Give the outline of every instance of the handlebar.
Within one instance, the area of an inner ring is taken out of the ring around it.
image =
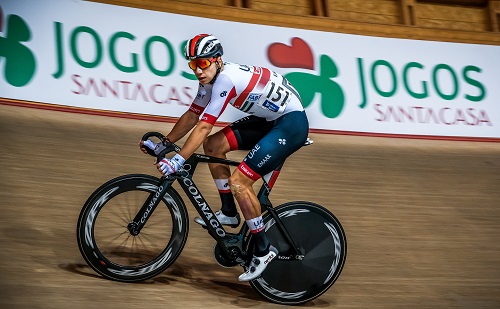
[[[167,154],[173,152],[173,151],[178,152],[180,151],[180,147],[175,144],[171,142],[162,134],[161,133],[152,131],[153,132],[148,132],[143,135],[141,139],[143,142],[149,139],[151,138],[149,137],[154,137],[158,138],[161,142],[164,148],[160,153],[156,155],[157,161],[158,162],[162,160]]]

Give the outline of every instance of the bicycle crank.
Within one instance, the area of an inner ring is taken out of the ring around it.
[[[218,243],[216,243],[214,247],[214,256],[219,265],[226,268],[230,268],[240,264],[236,260],[228,256],[224,250],[222,249]],[[236,253],[233,255],[237,256],[237,252],[233,252]],[[236,250],[238,250],[234,248],[230,251]]]

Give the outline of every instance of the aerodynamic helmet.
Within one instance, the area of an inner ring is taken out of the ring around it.
[[[200,34],[187,41],[184,51],[184,55],[187,60],[190,60],[198,58],[208,58],[215,57],[223,55],[223,50],[222,46],[217,38],[212,35],[206,34]]]

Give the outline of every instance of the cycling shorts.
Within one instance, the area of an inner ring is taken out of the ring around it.
[[[303,146],[308,136],[309,126],[307,117],[304,111],[296,111],[285,114],[274,121],[266,121],[265,119],[253,116],[249,116],[239,119],[222,129],[229,143],[231,150],[249,150],[249,152],[243,160],[238,169],[250,178],[255,181],[272,171],[285,161],[286,158]]]

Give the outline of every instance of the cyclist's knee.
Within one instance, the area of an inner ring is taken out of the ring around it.
[[[241,183],[236,179],[235,178],[233,174],[228,180],[228,183],[232,194],[236,197],[240,195],[243,189]]]
[[[229,185],[232,193],[235,197],[237,197],[241,195],[245,195],[249,193],[249,190],[252,190],[252,186],[253,182],[245,176],[237,171],[234,171],[236,172],[232,174],[228,180]]]
[[[210,155],[218,155],[227,153],[229,150],[226,146],[227,141],[225,140],[225,136],[216,133],[216,134],[208,136],[203,143],[203,147],[205,154]]]
[[[231,194],[232,192],[233,196],[237,197],[241,194],[242,188],[240,184],[231,183],[230,186]]]
[[[209,155],[213,155],[215,151],[216,147],[215,146],[215,140],[213,137],[213,135],[211,135],[207,137],[203,143],[203,147],[205,154]]]

